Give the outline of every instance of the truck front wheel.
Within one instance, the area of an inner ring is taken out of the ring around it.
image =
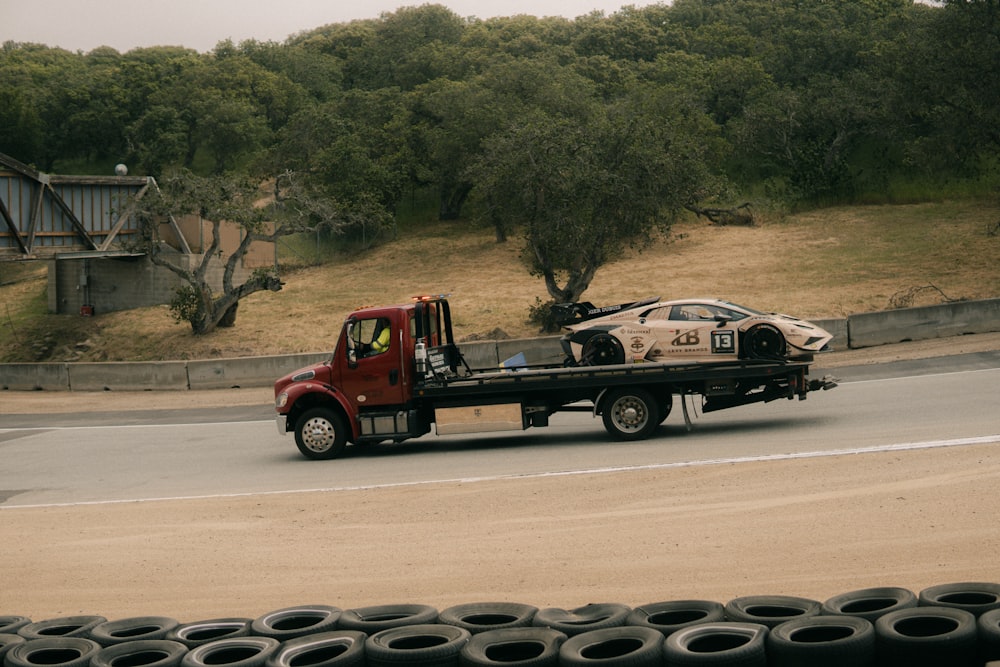
[[[657,402],[650,393],[642,389],[621,388],[610,391],[603,401],[602,416],[606,430],[618,440],[639,440],[648,437],[661,421]]]
[[[302,454],[308,458],[318,460],[334,459],[343,453],[347,440],[347,433],[343,418],[337,412],[325,407],[315,407],[304,412],[298,421],[295,430],[295,438],[298,448]]]

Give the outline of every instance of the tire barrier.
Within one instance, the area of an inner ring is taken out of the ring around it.
[[[724,605],[718,602],[699,600],[677,600],[659,602],[640,606],[632,610],[626,619],[626,625],[650,627],[659,631],[666,636],[684,627],[701,623],[724,621]]]
[[[22,627],[31,623],[31,619],[24,616],[0,616],[0,634],[14,634]]]
[[[382,630],[409,625],[414,625],[434,623],[438,621],[438,610],[432,606],[413,604],[393,604],[351,609],[343,611],[337,624],[338,628],[360,631],[370,635]]]
[[[190,649],[203,644],[222,639],[246,636],[250,634],[250,627],[253,619],[247,618],[217,618],[180,624],[167,634],[167,639],[181,642]]]
[[[283,642],[281,646],[266,662],[266,667],[361,667],[366,664],[365,651],[366,633],[354,630],[335,630],[327,632],[306,635]]]
[[[474,634],[492,630],[531,626],[533,619],[539,608],[530,605],[504,602],[487,602],[483,603],[468,603],[449,607],[440,613],[439,622],[463,628]]]
[[[282,640],[290,639],[315,632],[322,632],[334,629],[342,611],[338,608],[326,605],[307,605],[280,609],[265,614],[253,620],[251,624],[251,634]]]
[[[974,583],[954,583],[937,585],[921,590],[919,594],[919,606],[938,606],[955,608],[967,611],[978,617],[991,610],[1000,608],[1000,584],[976,582]]]
[[[742,596],[724,603],[705,600],[670,600],[631,607],[615,603],[590,604],[571,609],[541,608],[514,602],[471,602],[442,609],[420,604],[389,604],[343,610],[329,605],[302,605],[274,610],[256,618],[221,618],[182,623],[165,616],[140,616],[110,621],[98,615],[67,616],[36,621],[21,615],[0,615],[0,667],[648,667],[693,667],[704,665],[735,667],[915,667],[934,665],[953,667],[1000,667],[1000,583],[958,582],[928,587],[916,593],[900,587],[865,588],[836,595],[823,602],[793,596]]]
[[[821,609],[821,603],[812,599],[781,595],[752,595],[734,599],[726,604],[724,610],[726,620],[745,623],[755,623],[772,628],[784,622],[807,616],[818,615]]]
[[[986,612],[977,619],[977,632],[980,656],[983,662],[1000,660],[1000,609]]]
[[[534,626],[549,627],[565,634],[569,637],[589,631],[624,625],[631,610],[627,605],[612,603],[595,603],[569,610],[558,608],[546,608],[538,610],[535,614],[532,622]]]
[[[977,627],[975,617],[968,611],[945,607],[917,607],[890,612],[875,622],[877,653],[879,664],[888,667],[917,667],[947,664],[954,667],[971,667],[977,663]]]
[[[30,640],[51,637],[78,637],[88,635],[91,630],[99,624],[107,621],[106,617],[94,615],[73,616],[59,617],[25,624],[16,633]]]
[[[466,667],[497,667],[501,665],[508,667],[552,667],[558,665],[559,651],[562,644],[567,639],[566,635],[550,628],[536,627],[532,626],[489,630],[473,635],[460,652],[460,664]]]
[[[436,624],[424,624],[399,627],[381,631],[367,638],[365,645],[367,659],[366,664],[372,667],[395,667],[399,665],[411,665],[419,667],[458,667],[460,652],[472,635],[466,630],[456,626]]]
[[[863,618],[873,623],[882,615],[900,609],[915,607],[919,604],[916,594],[907,589],[898,587],[882,587],[857,590],[832,597],[823,603],[821,613],[828,615],[847,615]]]
[[[873,667],[876,659],[876,639],[874,627],[868,619],[851,616],[824,616],[820,615],[800,618],[785,622],[771,629],[766,639],[766,650],[769,667],[796,667],[803,664],[812,667],[840,667],[847,664],[853,667]]]
[[[92,657],[89,667],[178,667],[188,651],[188,647],[179,642],[159,639],[137,639],[132,641],[127,640],[105,647]]]
[[[729,667],[767,667],[766,645],[767,627],[761,624],[736,622],[712,622],[687,627],[677,631],[666,637],[664,648],[665,661],[667,665],[682,667],[695,667],[711,665],[725,665]]]
[[[166,617],[136,617],[104,622],[99,624],[91,629],[89,638],[106,647],[115,644],[136,640],[148,640],[163,639],[175,628],[180,624],[177,620]]]
[[[0,664],[3,664],[3,659],[5,654],[17,645],[25,643],[27,640],[19,635],[6,633],[0,633]]]
[[[181,667],[263,667],[271,655],[278,650],[281,643],[276,638],[260,636],[249,636],[235,638],[223,639],[201,645],[190,650],[182,658]]]
[[[54,636],[29,640],[15,646],[4,655],[4,667],[89,667],[91,660],[102,648],[97,642],[81,637]]]
[[[585,632],[568,638],[559,649],[559,664],[568,667],[616,667],[620,665],[628,665],[632,667],[655,667],[663,664],[663,647],[664,641],[662,633],[651,628],[636,626],[618,626]]]

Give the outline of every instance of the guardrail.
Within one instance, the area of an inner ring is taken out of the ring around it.
[[[327,358],[330,352],[204,360],[145,362],[93,362],[18,363],[0,364],[0,389],[12,390],[134,391],[161,390],[192,390],[268,386],[284,374]],[[912,340],[920,340],[966,334],[1000,332],[1000,299],[988,299],[860,314],[838,319],[813,320],[834,334],[833,349],[861,348]],[[521,353],[529,363],[558,362],[562,357],[558,336],[462,343],[460,347],[468,363],[475,368],[495,368],[504,360]]]

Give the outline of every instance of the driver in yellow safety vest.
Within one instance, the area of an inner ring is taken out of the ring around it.
[[[384,325],[379,333],[371,343],[371,350],[373,354],[379,354],[388,350],[390,345],[390,328],[388,325]]]

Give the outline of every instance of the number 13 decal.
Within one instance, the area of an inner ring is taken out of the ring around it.
[[[721,331],[713,331],[711,335],[712,349],[712,353],[717,354],[732,354],[736,352],[736,345],[735,332],[723,330]]]

